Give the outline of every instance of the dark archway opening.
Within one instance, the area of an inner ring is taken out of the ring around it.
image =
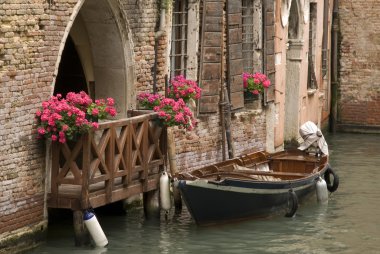
[[[77,92],[84,91],[88,93],[85,76],[79,56],[72,39],[70,36],[68,36],[62,55],[61,61],[59,67],[54,91],[54,95],[58,94],[62,94],[64,98],[68,92]]]

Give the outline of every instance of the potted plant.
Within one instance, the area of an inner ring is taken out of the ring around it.
[[[163,124],[169,127],[174,126],[178,126],[179,129],[192,130],[196,126],[197,122],[191,110],[186,104],[182,98],[178,99],[177,101],[171,98],[164,98],[159,105],[153,108],[155,112],[158,112],[158,116],[162,121]]]
[[[262,73],[258,72],[257,72],[253,74],[249,73],[243,73],[242,75],[243,79],[244,93],[245,99],[257,99],[259,95],[261,95],[264,91],[266,89],[271,85],[270,81],[266,75]]]
[[[195,81],[188,79],[187,79],[182,75],[178,75],[173,78],[170,82],[170,84],[167,91],[167,97],[175,100],[182,99],[186,103],[191,104],[193,108],[195,105],[195,99],[199,99],[201,95],[201,89]]]
[[[146,109],[152,109],[156,112],[158,112],[158,116],[162,124],[169,127],[174,126],[178,126],[179,129],[192,130],[195,126],[197,122],[192,111],[196,106],[194,100],[200,98],[201,94],[201,90],[195,81],[188,79],[181,75],[177,75],[170,82],[170,84],[167,90],[167,98],[159,94],[145,93],[147,92],[140,93],[137,97],[139,104]]]
[[[67,140],[75,140],[77,136],[87,132],[92,128],[97,129],[99,125],[97,121],[100,119],[104,119],[109,116],[116,116],[116,110],[114,107],[114,101],[111,97],[106,100],[101,99],[94,102],[92,100],[84,91],[77,93],[69,92],[64,99],[60,94],[53,96],[48,100],[43,102],[41,108],[36,111],[36,117],[38,121],[38,125],[37,130],[38,134],[38,138],[45,138],[50,139],[54,142],[66,143]]]
[[[147,93],[149,92],[142,92],[144,93],[140,93],[137,97],[137,99],[141,107],[144,109],[152,110],[154,107],[160,105],[161,101],[164,97],[163,95],[157,94]]]

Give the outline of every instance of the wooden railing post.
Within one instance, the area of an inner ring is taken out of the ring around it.
[[[90,170],[91,156],[91,144],[93,137],[93,132],[89,132],[91,133],[85,134],[81,137],[83,140],[83,150],[82,171],[82,178],[81,203],[82,209],[86,209],[90,207],[91,206],[89,202],[89,179],[91,174]]]
[[[54,206],[57,206],[58,194],[58,182],[59,166],[60,168],[59,161],[60,151],[60,147],[58,142],[52,142],[52,160],[51,179],[51,198],[52,202],[50,203]]]
[[[143,134],[142,143],[143,149],[142,147],[143,167],[143,173],[142,177],[143,183],[143,192],[146,192],[148,188],[148,163],[149,156],[148,158],[149,139],[149,119],[145,119],[143,123]]]
[[[114,170],[115,146],[116,130],[114,126],[113,126],[109,128],[110,134],[110,135],[108,143],[106,148],[105,155],[105,162],[108,169],[109,179],[105,181],[105,193],[107,202],[111,203],[112,201],[112,195],[114,179]]]
[[[132,159],[132,150],[133,134],[132,136],[133,130],[133,124],[131,123],[129,123],[127,127],[127,138],[125,146],[126,146],[126,149],[124,149],[124,153],[127,169],[127,176],[124,185],[130,185],[132,181],[132,164],[133,166]]]

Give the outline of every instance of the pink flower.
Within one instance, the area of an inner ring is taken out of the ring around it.
[[[154,107],[154,111],[158,112],[158,116],[166,126],[177,126],[182,129],[191,130],[193,127],[193,122],[196,122],[193,115],[192,111],[188,108],[181,97],[177,102],[172,98],[164,98],[161,102],[159,106]]]
[[[253,94],[259,94],[263,92],[264,90],[270,86],[270,81],[265,74],[257,72],[253,74],[248,73],[244,73],[242,74],[244,91],[249,92]]]
[[[170,81],[170,85],[168,89],[167,88],[168,97],[178,99],[182,98],[183,100],[187,102],[191,99],[196,99],[200,98],[201,93],[201,89],[200,89],[195,81],[186,79],[184,76],[180,75],[175,77]]]
[[[85,92],[82,91],[79,93],[68,92],[66,98],[62,98],[62,95],[52,96],[49,100],[42,102],[42,107],[36,111],[36,117],[39,122],[39,126],[37,127],[38,137],[50,137],[54,141],[60,140],[59,142],[63,143],[77,134],[85,133],[94,127],[99,127],[98,123],[89,122],[85,117],[89,115],[97,115],[99,119],[102,119],[109,115],[116,115],[116,110],[111,106],[114,102],[113,98],[108,98],[107,101],[108,105],[106,105],[105,100],[101,99],[97,100],[98,104],[93,103],[91,99]]]
[[[117,113],[115,108],[109,108],[109,114],[112,116],[116,116]]]
[[[99,110],[96,108],[95,107],[92,111],[92,115],[95,116],[97,116],[99,114]]]
[[[158,111],[158,116],[161,117],[166,117],[166,113],[163,111]]]
[[[41,127],[39,128],[38,129],[38,134],[43,135],[46,133],[45,129]]]
[[[115,103],[113,98],[107,98],[107,105],[110,106],[114,106],[114,102]]]
[[[175,121],[178,122],[183,122],[184,121],[184,117],[183,113],[179,112],[181,113],[176,114],[175,117]]]

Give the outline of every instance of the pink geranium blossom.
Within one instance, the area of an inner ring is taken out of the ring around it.
[[[187,103],[191,99],[199,99],[201,95],[201,89],[195,81],[188,79],[187,79],[182,75],[178,75],[173,78],[170,82],[170,84],[167,93],[169,98],[172,98],[177,100],[181,98],[183,99],[183,101]]]
[[[191,109],[187,105],[187,103],[191,104],[191,101],[195,99],[199,99],[201,95],[201,90],[195,81],[187,79],[184,76],[180,75],[175,77],[170,81],[170,85],[167,91],[167,98],[159,94],[145,93],[147,92],[141,93],[137,96],[137,100],[139,101],[140,105],[147,109],[152,109],[159,114],[158,116],[162,123],[167,126],[177,126],[181,129],[192,130],[196,126],[197,122]]]
[[[64,143],[68,140],[74,139],[76,135],[85,133],[94,128],[98,128],[98,123],[92,121],[90,116],[97,116],[100,120],[110,115],[112,116],[116,115],[116,110],[113,106],[115,101],[111,98],[107,98],[107,103],[103,100],[99,100],[98,103],[94,103],[90,97],[83,91],[78,93],[69,92],[65,99],[59,94],[52,96],[49,100],[42,102],[42,107],[36,111],[36,117],[38,121],[38,126],[37,130],[38,134],[38,138],[51,138],[52,141],[59,141],[60,143]]]
[[[257,72],[253,74],[248,73],[244,73],[242,74],[244,91],[249,92],[253,94],[259,94],[261,93],[271,85],[270,81],[266,75],[258,72]]]
[[[158,94],[154,94],[146,92],[142,92],[144,93],[140,93],[137,97],[137,99],[142,107],[146,109],[153,109],[154,107],[159,105],[164,97],[163,95]]]
[[[177,126],[181,129],[191,130],[196,126],[197,122],[192,112],[186,105],[182,98],[177,101],[171,98],[164,98],[161,102],[159,106],[154,107],[154,111],[158,112],[158,116],[162,121],[164,125],[169,126]]]

